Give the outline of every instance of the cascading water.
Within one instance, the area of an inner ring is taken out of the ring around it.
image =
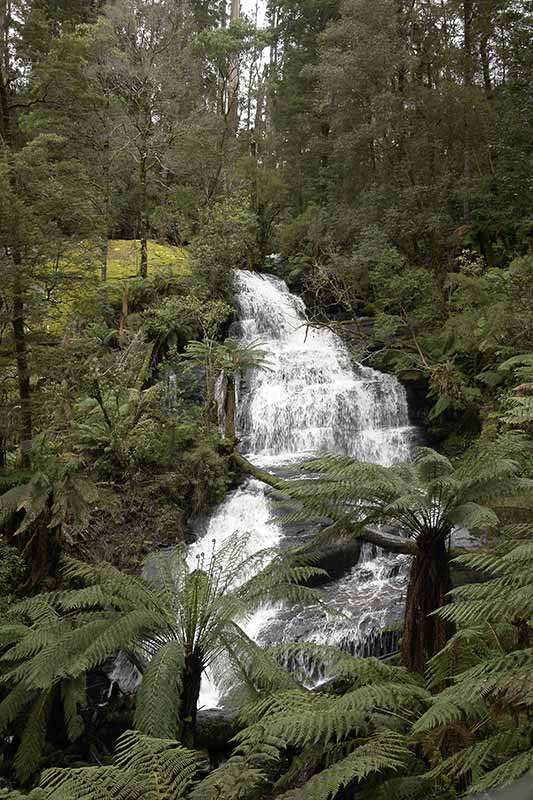
[[[236,424],[241,449],[253,463],[272,470],[300,460],[317,451],[332,451],[387,465],[408,458],[413,437],[404,390],[395,378],[354,363],[341,339],[329,330],[307,326],[303,301],[291,294],[281,279],[246,271],[236,271],[234,284],[240,318],[236,332],[244,344],[260,339],[262,348],[269,352],[267,368],[251,370],[238,382]],[[302,640],[334,643],[356,654],[391,650],[396,634],[378,632],[401,614],[401,600],[405,585],[405,558],[363,544],[358,563],[348,574],[324,587],[322,606],[265,608],[248,623],[247,632],[260,643]],[[267,487],[256,480],[249,480],[227,498],[207,523],[191,550],[191,559],[239,533],[250,533],[249,547],[252,551],[281,544],[286,534],[276,518]],[[218,700],[211,684],[201,696],[202,705],[214,705]],[[325,607],[336,613],[333,617],[326,614]]]

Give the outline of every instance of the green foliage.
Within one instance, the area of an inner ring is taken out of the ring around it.
[[[14,768],[24,780],[36,769],[45,745],[46,726],[54,695],[61,697],[67,736],[74,741],[83,731],[77,708],[84,704],[85,674],[121,651],[132,654],[137,662],[146,664],[144,678],[137,700],[136,723],[143,734],[175,738],[181,732],[180,709],[183,705],[195,718],[200,676],[206,666],[227,676],[230,668],[254,695],[261,686],[292,686],[292,680],[244,632],[237,624],[262,603],[288,597],[294,600],[316,599],[316,592],[301,584],[320,570],[292,563],[291,559],[269,551],[246,555],[247,536],[222,545],[209,559],[200,554],[195,569],[189,568],[184,547],[178,547],[172,556],[164,555],[154,561],[157,584],[121,572],[108,564],[90,565],[66,559],[63,570],[64,579],[84,587],[43,594],[17,602],[9,610],[0,633],[3,649],[1,683],[10,690],[0,705],[0,731],[10,731],[15,720],[25,720]],[[192,692],[189,708],[185,692]]]
[[[232,198],[220,202],[215,205],[201,230],[201,234],[192,242],[190,249],[190,258],[191,268],[205,283],[212,290],[227,290],[231,270],[248,266],[253,263],[257,233],[257,222],[245,200],[240,198]]]
[[[237,796],[245,798],[254,796],[253,787],[267,787],[277,773],[276,794],[287,798],[312,797],[319,800],[335,797],[342,787],[353,787],[378,774],[406,770],[412,761],[405,734],[409,726],[409,720],[418,710],[426,707],[430,697],[417,681],[400,668],[390,667],[375,659],[356,659],[335,649],[317,645],[295,644],[273,649],[276,657],[298,652],[322,659],[328,665],[327,676],[350,675],[352,683],[344,694],[328,694],[327,683],[321,693],[296,689],[265,696],[244,710],[243,717],[246,726],[236,738],[239,747],[227,763],[211,774],[205,782],[205,790],[212,788],[212,794],[206,793],[206,797],[216,797],[215,786],[225,800]],[[233,795],[228,780],[238,769],[243,773],[235,786],[242,794]],[[245,788],[248,775],[252,790],[248,795]],[[203,782],[194,797],[204,788]],[[309,779],[310,772],[317,773]],[[290,788],[300,784],[302,788]]]
[[[52,800],[110,800],[145,800],[166,800],[171,797],[176,800],[185,800],[196,771],[196,761],[195,754],[182,747],[177,741],[144,736],[135,731],[129,731],[121,736],[117,745],[115,758],[116,766],[104,767],[90,767],[74,769],[52,769],[45,771],[42,777],[43,797]]]
[[[429,448],[419,447],[412,461],[388,467],[357,461],[347,456],[333,455],[320,456],[304,463],[301,469],[320,476],[321,480],[310,479],[292,482],[284,487],[284,493],[301,504],[301,509],[288,514],[291,520],[313,517],[333,520],[337,529],[357,532],[358,527],[371,524],[396,524],[406,533],[423,542],[446,537],[457,523],[480,533],[494,528],[500,523],[496,511],[505,514],[507,510],[527,508],[527,502],[522,499],[532,490],[530,481],[520,476],[530,451],[530,442],[521,435],[511,434],[494,441],[482,442],[455,462]]]
[[[481,583],[469,584],[454,590],[454,601],[439,612],[456,623],[458,629],[444,650],[435,656],[429,666],[429,674],[433,683],[446,686],[434,698],[431,705],[415,724],[413,730],[419,738],[431,731],[444,731],[455,726],[464,731],[464,745],[451,752],[434,767],[426,777],[440,781],[444,778],[467,787],[470,795],[509,784],[529,770],[532,764],[530,709],[532,699],[528,676],[531,662],[531,560],[533,556],[527,526],[516,526],[507,531],[507,537],[493,553],[468,554],[457,559],[463,564],[486,574],[486,580]]]

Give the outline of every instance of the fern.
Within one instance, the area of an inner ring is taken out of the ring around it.
[[[45,747],[48,717],[53,694],[49,691],[39,695],[32,705],[24,728],[20,738],[20,743],[14,759],[14,766],[18,777],[22,783],[26,782],[37,769]]]
[[[292,790],[280,796],[280,800],[331,800],[343,788],[353,783],[360,782],[377,773],[384,773],[401,769],[406,766],[410,758],[410,754],[404,737],[389,731],[382,731],[371,737],[368,742],[356,748],[351,754],[323,770],[308,780],[302,788]]]
[[[142,682],[136,700],[135,724],[138,730],[149,736],[157,735],[170,739],[178,737],[179,727],[179,710],[181,701],[182,685],[182,675],[184,663],[183,649],[179,641],[174,640],[166,643],[158,650],[144,672]]]
[[[89,767],[77,769],[51,769],[44,772],[40,782],[45,794],[46,800],[169,800],[186,800],[196,772],[196,755],[173,740],[146,737],[135,731],[128,731],[119,738],[116,750],[115,765],[107,767]]]
[[[190,571],[184,548],[176,548],[172,558],[157,559],[158,575],[157,584],[121,572],[108,564],[89,565],[67,558],[63,564],[64,578],[80,587],[27,598],[11,608],[4,625],[0,625],[0,641],[4,641],[0,664],[0,682],[10,690],[0,705],[0,732],[8,733],[11,725],[26,714],[28,706],[56,689],[63,702],[66,730],[71,739],[80,735],[83,727],[77,708],[84,703],[83,688],[85,674],[122,650],[147,665],[137,700],[136,723],[142,733],[172,739],[183,733],[190,718],[193,725],[196,696],[189,700],[189,711],[180,721],[180,707],[189,686],[198,686],[201,673],[207,667],[223,671],[226,680],[245,683],[251,695],[262,689],[295,686],[295,682],[273,659],[248,638],[238,623],[265,602],[285,596],[316,599],[316,592],[300,584],[318,571],[288,555],[282,557],[270,550],[246,556],[248,536],[231,538],[207,559],[200,557],[197,568]]]
[[[470,786],[468,792],[469,795],[479,794],[489,790],[510,785],[527,773],[533,768],[533,750],[529,750],[507,760],[489,772]]]

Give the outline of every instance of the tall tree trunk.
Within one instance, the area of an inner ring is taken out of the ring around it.
[[[30,456],[33,433],[31,398],[31,387],[25,326],[24,307],[24,300],[20,276],[20,271],[22,267],[20,255],[16,254],[13,259],[15,272],[13,284],[13,311],[12,322],[14,337],[14,345],[17,369],[20,406],[20,441],[21,463],[23,467],[30,467]]]
[[[446,594],[451,588],[451,583],[448,554],[446,550],[446,538],[440,535],[436,540],[418,543],[417,551],[411,565],[407,594],[401,656],[402,665],[411,671],[423,673],[428,660],[447,643],[450,635],[450,625],[440,617],[431,614],[446,603]]]
[[[239,93],[239,57],[237,53],[231,56],[230,61],[228,75],[228,101],[227,116],[229,129],[233,135],[237,134],[239,119],[238,107]],[[240,18],[240,0],[231,0],[231,23],[237,22]]]
[[[101,281],[106,283],[107,279],[108,253],[109,241],[107,235],[102,237],[101,248]]]
[[[140,276],[144,278],[147,277],[148,269],[148,246],[147,242],[148,232],[147,193],[147,157],[144,150],[141,155],[140,164],[141,203],[140,214],[140,246],[141,250],[140,267]]]
[[[463,81],[465,89],[464,108],[463,179],[464,184],[463,221],[466,225],[471,223],[471,212],[469,195],[471,172],[471,155],[470,150],[471,146],[470,117],[470,88],[473,83],[472,25],[473,19],[473,0],[463,0],[463,15],[464,41],[463,45],[464,71]]]
[[[194,748],[194,743],[198,703],[200,693],[203,665],[201,657],[198,654],[194,653],[186,657],[183,673],[183,694],[181,710],[182,727],[181,734],[181,742],[186,746],[190,748]]]
[[[120,338],[124,335],[127,325],[127,318],[129,311],[129,300],[128,287],[126,286],[123,291],[122,300],[122,304],[121,313],[119,319],[119,328],[118,333]]]

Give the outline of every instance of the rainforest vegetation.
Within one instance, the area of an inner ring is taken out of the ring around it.
[[[530,0],[267,0],[248,4],[224,0],[0,0],[0,800],[325,800],[490,797],[533,772],[533,11]],[[268,369],[268,354],[260,340],[246,346],[234,336],[233,269],[275,273],[307,304],[310,328],[328,328],[344,338],[354,360],[399,377],[421,438],[409,461],[387,467],[332,453],[316,453],[290,480],[257,467],[239,452],[236,385],[249,369]],[[312,550],[333,538],[363,540],[410,557],[404,621],[398,650],[384,658],[354,656],[342,649],[303,641],[262,648],[247,635],[242,621],[267,602],[320,602],[323,573]],[[318,521],[321,529],[303,548],[247,554],[245,534],[190,564],[186,557],[195,519],[204,518],[249,475],[273,487],[287,522]],[[231,687],[233,713],[213,730],[198,714],[201,679],[208,667]],[[136,686],[128,694],[110,679],[115,659],[136,669]],[[472,551],[449,546],[456,525],[466,526],[478,543]],[[326,677],[310,690],[299,665],[319,663]],[[159,552],[156,574],[140,572],[147,554]]]

